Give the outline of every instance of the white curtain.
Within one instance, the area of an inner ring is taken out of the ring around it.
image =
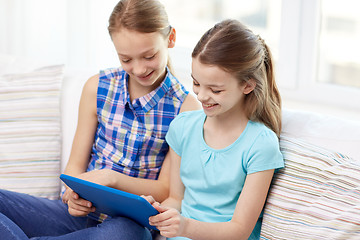
[[[18,56],[33,59],[52,64],[63,63],[72,68],[80,68],[93,69],[96,71],[101,68],[118,66],[119,64],[115,51],[107,30],[108,19],[111,12],[118,0],[0,0],[0,54],[5,54]]]

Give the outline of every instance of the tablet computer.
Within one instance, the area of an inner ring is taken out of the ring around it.
[[[69,187],[74,191],[82,198],[91,201],[97,212],[103,213],[113,217],[122,216],[130,218],[143,226],[156,230],[155,226],[150,226],[148,218],[159,213],[149,202],[140,196],[109,187],[101,185],[64,174],[60,174],[60,179]]]

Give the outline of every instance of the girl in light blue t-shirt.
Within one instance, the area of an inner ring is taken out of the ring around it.
[[[275,169],[282,168],[284,163],[279,147],[278,139],[281,128],[281,102],[279,93],[274,80],[272,58],[269,48],[262,39],[236,20],[226,20],[217,24],[205,33],[196,46],[192,54],[192,67],[193,89],[198,99],[202,104],[203,110],[183,113],[177,116],[171,124],[166,139],[170,147],[171,170],[170,195],[161,205],[153,200],[151,196],[146,197],[160,213],[150,218],[150,224],[156,226],[163,236],[173,239],[260,239],[262,211]]]

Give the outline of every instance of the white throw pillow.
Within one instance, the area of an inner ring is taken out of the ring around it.
[[[296,139],[300,139],[304,141],[326,149],[330,149],[334,151],[343,153],[350,157],[357,159],[360,159],[360,153],[359,149],[360,143],[360,122],[349,119],[343,119],[336,117],[319,114],[318,113],[295,110],[283,109],[282,128],[282,134]]]
[[[60,183],[58,178],[60,171],[61,140],[60,101],[60,91],[63,77],[64,65],[46,66],[29,72],[24,72],[17,74],[8,74],[0,76],[0,188],[48,198],[55,199],[59,197]]]
[[[338,240],[343,239],[352,240],[359,239],[360,233],[360,177],[360,162],[352,159],[340,153],[327,150],[299,140],[298,139],[281,136],[280,143],[280,147],[285,160],[285,168],[280,170],[276,175],[269,193],[263,216],[263,223],[261,233],[261,239],[275,239],[298,240],[329,239]]]

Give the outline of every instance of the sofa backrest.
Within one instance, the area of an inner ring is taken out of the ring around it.
[[[360,239],[360,160],[359,156],[360,136],[360,127],[359,123],[311,113],[290,111],[285,111],[283,131],[280,138],[280,146],[285,162],[285,167],[276,174],[265,205],[261,235],[261,239],[285,239],[289,240],[306,239]]]

